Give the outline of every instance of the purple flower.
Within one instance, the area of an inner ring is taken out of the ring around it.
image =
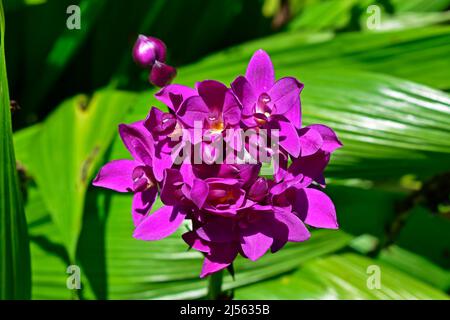
[[[185,218],[186,214],[191,206],[190,195],[190,188],[184,181],[179,171],[171,169],[166,169],[165,174],[164,181],[160,196],[165,205],[149,216],[139,224],[135,230],[133,235],[136,239],[145,240],[158,240],[167,237],[177,230]]]
[[[214,134],[221,134],[224,129],[235,127],[239,124],[241,117],[241,112],[239,103],[236,99],[231,90],[221,83],[213,80],[207,80],[197,84],[198,95],[189,97],[181,106],[178,112],[179,117],[186,126],[190,128],[194,128],[194,123],[197,121],[203,124],[203,129]]]
[[[185,241],[196,250],[195,244],[199,242],[204,250],[199,250],[207,253],[205,258],[201,276],[202,277],[227,267],[239,253],[243,256],[254,261],[263,256],[270,249],[273,253],[282,248],[287,241],[300,242],[307,240],[311,235],[299,217],[291,212],[289,208],[277,207],[269,205],[254,205],[242,210],[238,214],[232,217],[211,214],[203,216],[203,221],[198,223],[194,230],[184,235]]]
[[[133,192],[132,213],[133,221],[136,226],[140,224],[144,218],[151,209],[157,195],[158,185],[153,173],[151,153],[150,147],[151,143],[149,140],[147,131],[143,125],[143,121],[139,121],[130,125],[121,124],[119,127],[119,133],[123,142],[132,156],[133,160],[124,159],[120,160],[114,160],[103,166],[94,180],[93,185],[110,189],[120,192]]]
[[[242,121],[248,128],[258,127],[270,130],[275,128],[279,133],[279,144],[292,156],[297,157],[300,153],[300,149],[296,130],[301,127],[300,93],[303,88],[303,84],[299,83],[295,78],[289,77],[282,78],[276,81],[273,66],[269,56],[262,50],[258,50],[251,59],[248,65],[245,77],[241,76],[237,77],[231,85],[233,92],[242,104]]]
[[[335,209],[331,199],[319,189],[325,187],[324,171],[330,160],[331,153],[343,145],[330,127],[318,124],[301,127],[300,93],[303,87],[295,78],[287,77],[275,81],[273,66],[268,55],[259,49],[251,59],[245,76],[238,77],[229,88],[217,81],[207,80],[197,83],[196,89],[176,84],[165,86],[154,96],[169,107],[168,113],[152,107],[146,119],[129,125],[119,125],[119,131],[125,145],[131,153],[133,160],[116,160],[104,165],[92,184],[122,192],[134,192],[132,217],[136,226],[133,236],[141,240],[158,240],[173,234],[185,220],[190,220],[192,229],[183,235],[183,239],[190,247],[203,253],[205,257],[200,277],[204,277],[227,267],[240,255],[254,261],[262,257],[267,251],[276,252],[288,242],[304,242],[311,236],[306,225],[318,228],[338,229],[338,224]],[[263,161],[259,156],[252,158],[256,163],[233,164],[227,163],[213,163],[217,158],[216,142],[223,140],[235,152],[245,151],[252,145],[259,144],[264,137],[265,131],[270,139],[277,134],[281,148],[277,150],[264,146],[273,155],[277,153],[279,161],[274,161],[275,172],[273,178],[259,177]],[[159,47],[152,53],[142,50],[141,60],[151,61],[152,70],[150,77],[155,73],[160,85],[166,84],[171,75],[170,67],[164,65],[165,52]],[[189,152],[200,145],[205,161],[192,163],[192,153],[187,156],[187,162],[176,163],[173,158],[183,153],[186,146]],[[233,144],[235,136],[226,134],[226,129],[249,129],[259,134],[255,137]],[[148,215],[157,193],[164,205],[153,213]],[[197,141],[193,133],[200,128],[201,140]],[[137,46],[143,46],[148,39],[144,37]]]

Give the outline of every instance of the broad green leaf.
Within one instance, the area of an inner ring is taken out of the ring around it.
[[[419,13],[413,12],[407,12],[399,14],[396,14],[392,16],[388,15],[383,17],[379,26],[373,30],[368,30],[375,32],[384,32],[390,30],[403,30],[411,28],[416,28],[433,25],[447,23],[450,19],[450,11],[446,11],[444,12],[423,12]],[[364,30],[368,29],[367,24],[361,23],[362,27]]]
[[[396,246],[392,246],[382,251],[378,259],[379,261],[403,271],[405,273],[444,291],[448,291],[450,287],[450,271],[442,268],[434,264],[430,261],[422,256],[413,253]]]
[[[0,118],[0,236],[0,299],[29,299],[31,294],[31,283],[30,260],[29,244],[26,221],[16,168],[13,142],[12,137],[11,116],[7,74],[6,70],[4,38],[5,26],[5,18],[3,10],[3,2],[0,0]]]
[[[70,275],[67,271],[67,267],[74,264],[78,266],[80,265],[70,260],[66,250],[62,241],[62,237],[56,225],[52,221],[51,215],[49,214],[43,199],[35,185],[32,184],[28,186],[28,199],[26,207],[26,212],[30,237],[30,241],[32,265],[32,282],[33,286],[32,299],[88,299],[94,297],[93,292],[86,277],[83,269],[81,269],[81,290],[72,290],[67,287],[67,281]],[[99,257],[91,257],[96,260]]]
[[[117,126],[133,103],[135,94],[106,90],[95,93],[90,102],[86,96],[78,96],[68,100],[58,107],[56,111],[46,119],[37,132],[23,135],[29,139],[18,140],[24,143],[20,150],[28,149],[28,154],[20,152],[25,157],[20,160],[36,182],[46,205],[60,233],[71,260],[75,258],[76,245],[81,228],[82,218],[86,188],[90,184],[92,176],[113,137],[117,135]]]
[[[330,0],[326,1],[314,2],[305,6],[301,12],[289,23],[288,28],[292,30],[313,31],[328,30],[343,29],[353,22],[359,23],[358,18],[356,21],[352,21],[354,15],[357,13],[362,16],[366,14],[366,8],[374,2],[371,0],[348,0],[344,1],[336,0]],[[357,28],[360,26],[356,25],[349,27]]]
[[[300,71],[299,77],[304,71],[313,71],[318,69],[338,68],[365,70],[388,74],[425,84],[441,89],[446,89],[450,88],[449,78],[446,72],[450,66],[450,26],[435,26],[423,28],[384,32],[352,32],[336,34],[330,32],[318,33],[289,32],[279,34],[254,41],[220,52],[181,70],[177,82],[183,75],[182,70],[192,77],[197,76],[192,81],[214,77],[219,77],[225,79],[234,78],[236,73],[242,73],[252,53],[261,48],[267,51],[276,63],[276,68],[295,69]]]
[[[388,264],[352,253],[347,253],[318,259],[308,262],[295,273],[237,290],[236,299],[349,299],[392,300],[435,299],[445,300],[450,299],[445,293],[434,288],[425,283],[418,280]],[[372,282],[378,271],[380,276],[380,287],[376,287],[376,282]]]
[[[390,0],[396,12],[426,12],[439,11],[444,10],[448,8],[450,4],[450,0],[436,0],[432,1],[426,0],[411,0],[407,1],[401,0]]]

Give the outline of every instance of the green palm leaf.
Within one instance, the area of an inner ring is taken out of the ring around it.
[[[26,222],[22,200],[22,196],[19,187],[12,136],[10,104],[5,59],[4,37],[5,25],[5,20],[2,1],[0,1],[0,30],[1,34],[0,63],[0,146],[0,226],[0,299],[30,299],[31,289],[30,256]]]
[[[276,279],[237,290],[236,299],[341,299],[398,300],[431,299],[447,300],[448,296],[442,292],[385,263],[352,253],[347,253],[318,259],[308,262],[295,273]],[[379,270],[379,287],[373,278]]]

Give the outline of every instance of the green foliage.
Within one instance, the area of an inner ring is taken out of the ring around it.
[[[444,300],[448,299],[447,295],[420,281],[381,262],[351,253],[347,253],[318,259],[308,262],[294,273],[280,278],[255,285],[238,291],[237,299],[343,299],[347,300],[358,299],[367,299],[371,300],[378,299],[388,300],[392,299],[401,300],[430,299],[437,299]],[[375,266],[379,270],[381,287],[377,288],[367,284],[373,274],[371,266]]]
[[[31,283],[30,262],[29,243],[24,209],[18,181],[12,137],[11,118],[10,104],[5,59],[4,35],[5,29],[5,19],[2,1],[0,1],[0,93],[0,206],[0,299],[29,299],[31,295]]]
[[[26,169],[33,177],[38,186],[45,203],[60,233],[71,260],[75,258],[76,247],[81,227],[85,193],[94,172],[108,147],[110,142],[117,133],[116,125],[121,122],[135,98],[135,94],[104,90],[94,95],[90,100],[85,96],[78,96],[65,102],[38,127],[40,128],[31,134],[24,140],[25,144],[21,149],[32,155],[21,160]],[[58,194],[64,196],[54,196]]]

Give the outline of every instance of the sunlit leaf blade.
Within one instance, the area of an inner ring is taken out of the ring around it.
[[[42,125],[38,132],[30,135],[32,143],[24,139],[25,146],[30,154],[39,156],[25,156],[20,160],[36,182],[46,205],[63,239],[71,260],[75,258],[76,245],[81,228],[84,200],[86,189],[90,182],[94,171],[113,137],[117,135],[117,124],[121,122],[129,107],[133,104],[134,94],[115,91],[102,91],[95,94],[90,101],[84,96],[78,96],[63,103]]]
[[[297,16],[289,23],[288,28],[293,30],[312,31],[342,29],[346,27],[351,23],[352,15],[355,11],[362,15],[365,14],[365,8],[374,1],[367,0],[348,0],[344,1],[334,0],[329,1],[313,2],[305,5],[305,6]],[[355,25],[354,28],[359,27]]]
[[[396,246],[392,246],[382,251],[378,260],[386,264],[394,267],[418,279],[444,291],[448,291],[450,288],[450,270],[445,270],[419,255],[415,254]]]
[[[377,28],[369,31],[378,32],[384,32],[390,30],[404,30],[410,28],[417,28],[431,25],[440,24],[444,24],[450,20],[450,11],[443,12],[423,12],[419,13],[413,12],[407,12],[390,16],[388,15],[383,18],[380,24]],[[362,27],[368,30],[368,27],[363,24]]]
[[[29,299],[31,294],[30,256],[26,222],[16,167],[12,135],[10,104],[5,59],[4,37],[5,25],[5,20],[2,1],[0,1],[0,30],[1,34],[0,41],[0,140],[0,237],[0,299]]]
[[[391,266],[376,260],[350,253],[346,253],[318,259],[308,262],[295,273],[276,279],[237,290],[236,299],[349,299],[392,300],[435,299],[447,300],[448,296],[444,293],[430,286]]]
[[[396,12],[428,12],[445,10],[450,4],[450,0],[437,0],[433,1],[425,0],[411,0],[407,1],[399,0],[390,0]]]
[[[450,26],[435,26],[417,29],[382,32],[352,32],[337,34],[331,32],[319,33],[309,33],[297,32],[283,33],[247,43],[224,51],[207,58],[180,71],[180,76],[196,77],[200,79],[214,76],[226,79],[233,77],[235,74],[242,73],[252,53],[256,50],[262,48],[268,52],[276,63],[276,68],[296,69],[301,72],[320,68],[339,68],[365,70],[388,74],[425,84],[441,89],[450,89],[450,82],[447,71],[450,66],[449,54],[450,50]]]

